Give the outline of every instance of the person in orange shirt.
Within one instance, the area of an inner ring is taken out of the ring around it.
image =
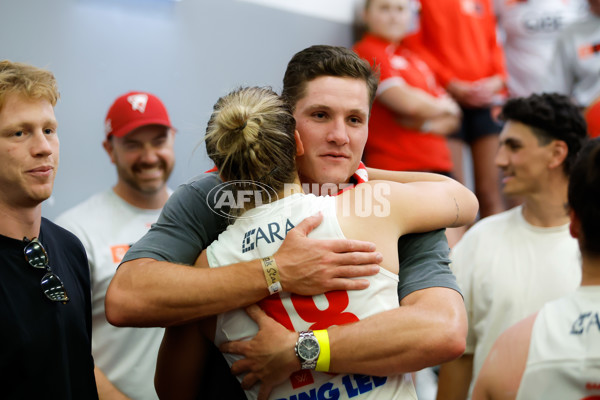
[[[454,162],[453,176],[464,182],[462,158],[462,150],[464,142],[470,147],[473,163],[475,192],[480,202],[480,216],[484,217],[503,211],[505,207],[500,191],[498,171],[493,162],[494,156],[498,148],[498,134],[503,126],[492,116],[494,109],[503,102],[505,86],[507,76],[503,51],[496,38],[496,23],[491,0],[420,0],[421,6],[418,30],[404,40],[406,46],[418,53],[433,70],[444,87],[462,107],[463,117],[461,126],[457,133],[448,139]]]

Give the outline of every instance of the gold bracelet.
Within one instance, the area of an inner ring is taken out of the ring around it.
[[[313,332],[319,344],[320,349],[320,353],[316,365],[315,370],[322,372],[328,372],[330,365],[330,347],[329,338],[327,330],[315,330]]]
[[[274,294],[280,292],[282,289],[278,268],[276,263],[273,257],[269,256],[261,259],[264,275],[267,282],[268,288],[270,294]]]

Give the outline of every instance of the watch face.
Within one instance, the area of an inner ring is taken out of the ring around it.
[[[307,361],[313,360],[317,358],[319,354],[319,345],[316,340],[312,338],[308,338],[301,341],[298,345],[298,355],[303,359]]]

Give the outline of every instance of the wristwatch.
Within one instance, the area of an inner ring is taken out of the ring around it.
[[[295,346],[295,352],[301,363],[301,369],[310,369],[314,370],[316,366],[318,358],[320,354],[320,348],[319,343],[316,338],[312,331],[303,331],[299,333],[299,338]]]

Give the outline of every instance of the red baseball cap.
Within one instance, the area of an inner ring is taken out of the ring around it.
[[[126,135],[137,128],[148,125],[162,125],[166,127],[174,129],[171,124],[166,108],[160,99],[154,95],[146,92],[133,91],[120,96],[113,103],[108,111],[105,121],[105,128],[106,138],[111,136],[122,137]]]

